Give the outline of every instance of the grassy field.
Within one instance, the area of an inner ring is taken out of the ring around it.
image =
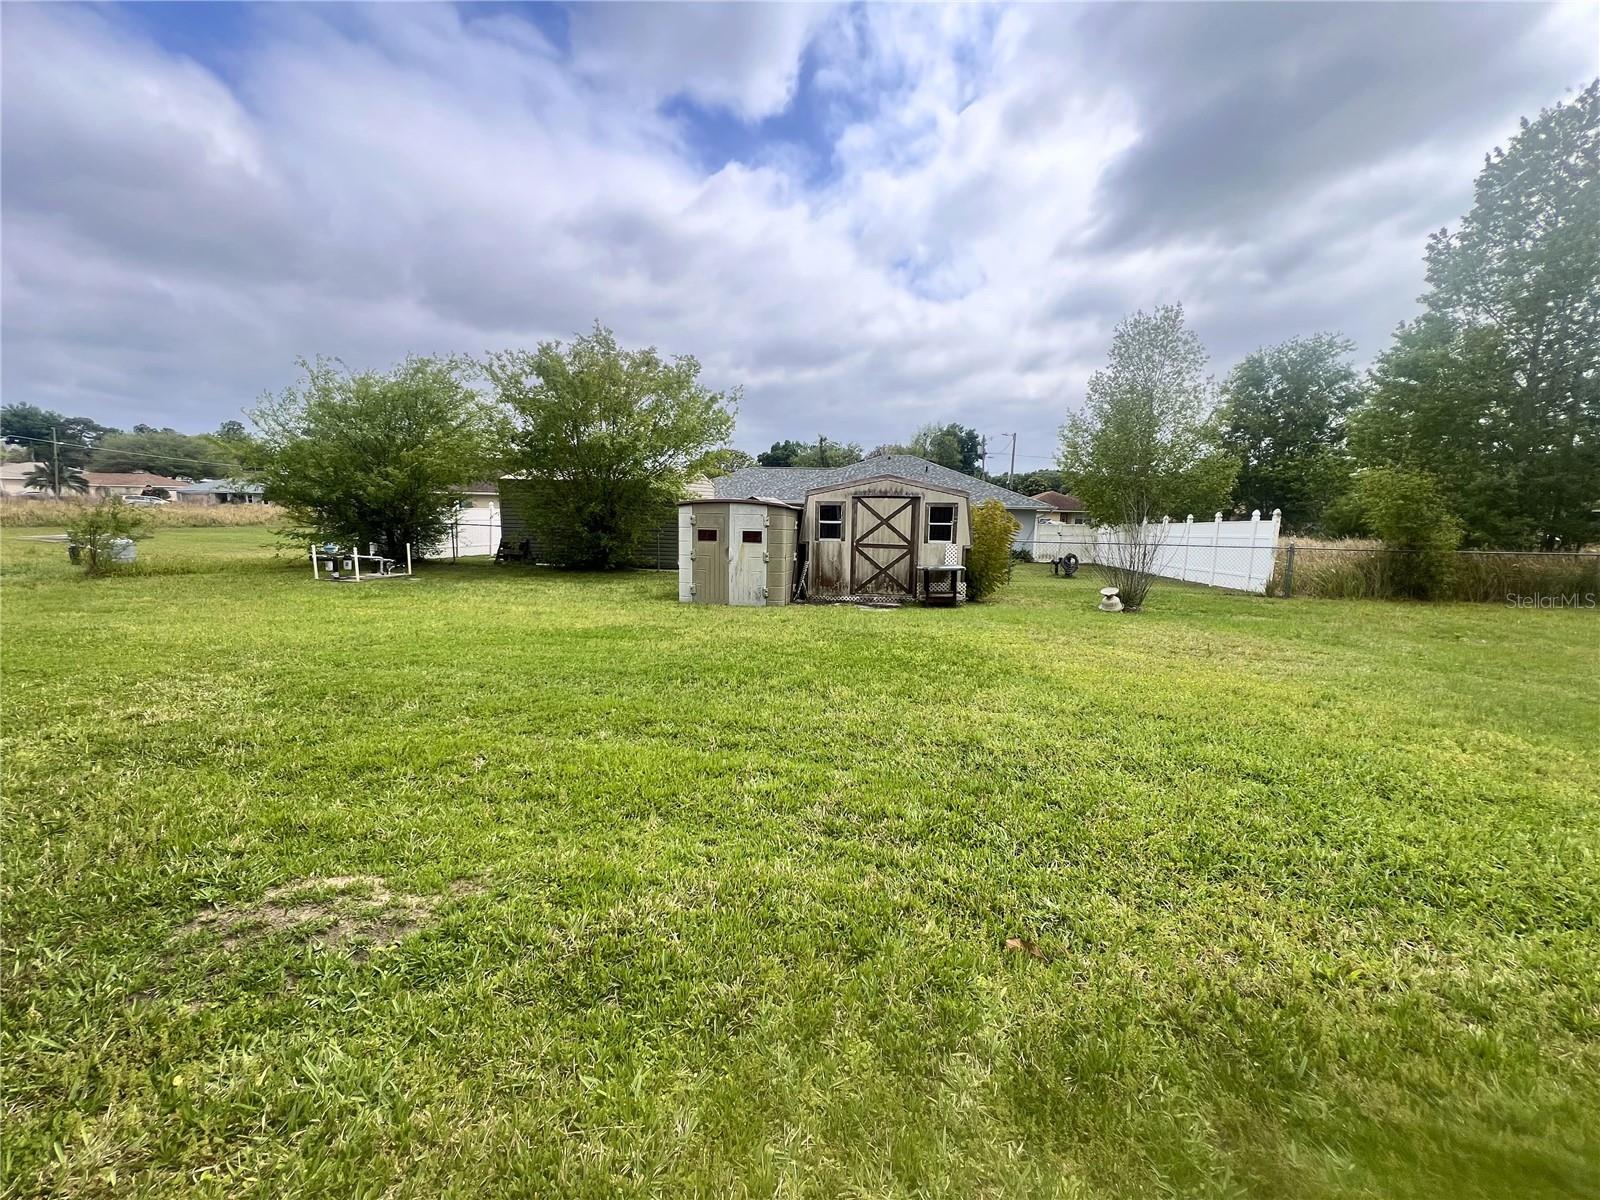
[[[1594,612],[1258,599],[1169,586],[1137,617],[1093,612],[1094,582],[1027,568],[997,602],[958,610],[680,607],[669,575],[564,576],[521,568],[425,567],[414,582],[313,586],[299,560],[272,558],[267,530],[165,530],[141,548],[141,574],[92,582],[69,575],[60,545],[0,539],[4,633],[4,1188],[8,1195],[1414,1197],[1600,1196],[1599,628]]]

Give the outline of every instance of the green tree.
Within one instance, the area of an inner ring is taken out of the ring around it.
[[[1372,398],[1350,418],[1350,446],[1356,462],[1369,468],[1395,467],[1430,473],[1453,511],[1460,516],[1472,544],[1515,546],[1536,540],[1522,511],[1523,474],[1513,468],[1513,458],[1499,414],[1505,398],[1516,391],[1514,372],[1499,332],[1486,326],[1465,326],[1440,316],[1426,315],[1399,330],[1394,345],[1375,363],[1371,374]]]
[[[43,409],[36,405],[24,403],[8,403],[0,407],[0,436],[19,439],[31,444],[38,441],[49,442],[53,432],[66,420],[60,413]]]
[[[1062,429],[1061,464],[1064,483],[1084,501],[1092,518],[1101,523],[1136,525],[1170,515],[1213,512],[1225,503],[1238,468],[1234,459],[1220,449],[1212,419],[1212,387],[1205,373],[1208,358],[1196,334],[1185,326],[1182,305],[1171,305],[1131,315],[1118,324],[1111,347],[1108,366],[1091,376],[1084,412],[1071,414]]]
[[[136,426],[134,431],[112,433],[103,438],[91,456],[91,466],[97,471],[120,472],[145,472],[176,478],[227,477],[238,473],[241,465],[237,451],[209,436],[184,434],[170,428],[160,429]]]
[[[864,455],[862,447],[857,443],[839,443],[820,435],[816,442],[807,444],[796,455],[791,465],[799,467],[838,467],[861,461]]]
[[[983,439],[976,430],[952,422],[946,425],[928,424],[920,428],[911,440],[910,453],[971,476],[978,476],[983,455]]]
[[[76,547],[76,558],[90,575],[102,574],[114,566],[119,542],[135,541],[148,536],[148,521],[146,516],[112,497],[87,510],[66,529],[69,545]]]
[[[1016,476],[1012,489],[1022,494],[1032,496],[1049,490],[1066,491],[1065,485],[1061,471],[1057,469],[1046,469],[1020,473]]]
[[[711,460],[706,469],[707,474],[713,476],[727,475],[739,470],[756,465],[756,459],[745,451],[732,448],[725,448],[713,452]]]
[[[806,451],[806,445],[791,439],[773,443],[769,450],[758,454],[755,459],[758,465],[766,467],[791,467],[796,465],[796,459]]]
[[[261,433],[256,473],[271,499],[282,506],[306,539],[379,546],[390,557],[401,558],[408,543],[415,555],[424,556],[445,539],[456,493],[494,471],[506,429],[500,413],[470,385],[471,364],[462,359],[413,357],[387,372],[351,373],[332,360],[301,361],[306,379],[275,397],[267,395],[250,415]]]
[[[644,538],[682,494],[687,478],[714,467],[718,451],[732,434],[738,392],[713,392],[699,383],[700,364],[691,356],[664,359],[655,349],[621,350],[612,332],[597,322],[592,333],[567,343],[542,342],[535,351],[507,351],[491,356],[486,370],[503,403],[518,417],[513,463],[529,480],[534,528],[550,561],[569,567],[615,567],[632,563]]]
[[[1392,465],[1431,472],[1449,505],[1463,518],[1469,541],[1505,545],[1579,545],[1600,538],[1600,522],[1592,511],[1600,494],[1600,86],[1599,79],[1571,101],[1543,111],[1502,148],[1493,149],[1476,181],[1473,207],[1455,230],[1441,230],[1428,241],[1425,316],[1402,329],[1375,369],[1372,401],[1352,421],[1352,444],[1363,465]]]
[[[1361,472],[1353,491],[1370,527],[1384,544],[1383,568],[1386,592],[1397,597],[1427,599],[1447,596],[1456,569],[1456,551],[1462,539],[1461,525],[1452,513],[1436,480],[1427,473],[1396,468],[1378,468]]]
[[[756,455],[756,464],[767,467],[832,467],[848,465],[861,460],[865,453],[858,443],[841,443],[820,435],[814,442],[802,442],[791,439],[774,442],[769,450]]]
[[[120,431],[84,417],[69,417],[31,404],[13,403],[0,407],[0,436],[17,439],[27,448],[28,456],[39,462],[56,457],[62,464],[80,468],[88,464],[91,453],[103,437]]]
[[[1234,507],[1245,512],[1282,510],[1287,527],[1297,531],[1321,530],[1324,509],[1346,489],[1350,472],[1345,450],[1345,417],[1363,396],[1360,378],[1350,359],[1355,343],[1334,333],[1320,333],[1256,350],[1235,366],[1224,382],[1219,416],[1221,445],[1239,460],[1240,468],[1233,492]]]
[[[1012,543],[1020,525],[998,500],[991,499],[972,507],[970,515],[972,540],[966,571],[967,599],[979,602],[991,595],[1010,579]]]
[[[82,494],[88,491],[90,484],[80,469],[63,461],[50,459],[37,461],[24,480],[24,487],[30,490],[49,491],[59,499],[66,491]]]

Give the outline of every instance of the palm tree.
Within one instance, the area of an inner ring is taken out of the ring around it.
[[[89,489],[88,481],[80,469],[69,464],[53,465],[47,462],[37,462],[25,478],[24,485],[26,489],[52,492],[59,500],[64,490],[85,494]]]

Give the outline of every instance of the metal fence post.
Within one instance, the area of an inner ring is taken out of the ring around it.
[[[1293,571],[1296,549],[1295,543],[1291,542],[1287,548],[1284,578],[1282,590],[1282,597],[1287,598],[1292,596]]]

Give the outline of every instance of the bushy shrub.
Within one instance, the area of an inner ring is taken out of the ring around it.
[[[1354,492],[1346,492],[1331,502],[1323,511],[1321,522],[1321,530],[1328,538],[1339,539],[1371,537],[1372,530],[1362,503]]]
[[[1009,580],[1012,542],[1021,526],[998,500],[988,500],[971,509],[972,544],[967,569],[967,599],[981,602]]]
[[[1462,526],[1449,508],[1435,480],[1425,473],[1396,468],[1381,468],[1364,472],[1356,482],[1356,495],[1374,533],[1383,543],[1383,564],[1387,594],[1395,597],[1425,599],[1448,598],[1457,566],[1456,551],[1462,539]]]
[[[139,540],[148,535],[148,523],[144,514],[116,499],[108,499],[84,512],[67,530],[69,543],[78,547],[79,561],[90,575],[101,574],[114,566],[114,551],[118,542]]]

